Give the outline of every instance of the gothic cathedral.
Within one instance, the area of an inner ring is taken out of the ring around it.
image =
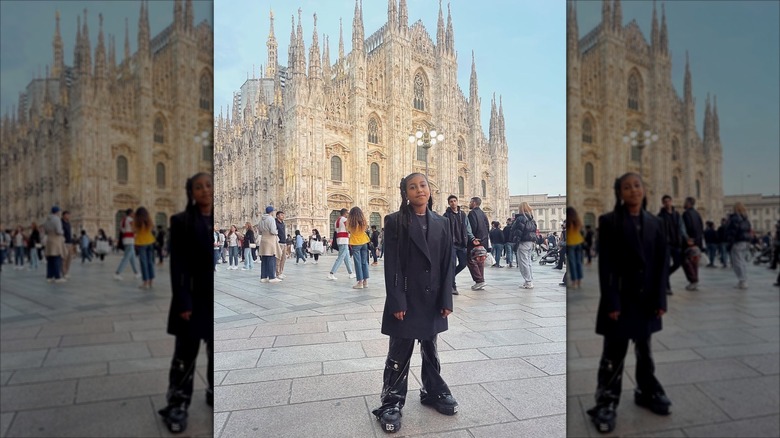
[[[716,101],[705,103],[703,140],[696,130],[691,74],[686,55],[683,97],[679,97],[672,84],[666,15],[662,9],[660,29],[655,8],[652,17],[650,43],[646,41],[635,19],[623,26],[620,0],[603,0],[601,23],[581,39],[578,34],[575,2],[569,1],[567,13],[567,196],[570,204],[579,210],[586,224],[595,225],[597,216],[611,210],[615,202],[613,185],[616,178],[628,171],[641,173],[645,182],[648,209],[654,213],[660,208],[662,195],[669,194],[680,211],[685,197],[692,196],[697,200],[696,207],[704,219],[718,219],[722,213],[723,192],[722,179],[722,151]],[[656,141],[643,144],[644,132],[659,136]],[[631,131],[637,132],[638,145],[631,145]]]
[[[1,222],[9,227],[43,221],[53,204],[70,211],[75,233],[83,227],[92,236],[101,227],[111,236],[124,209],[146,206],[157,225],[167,226],[169,216],[184,209],[186,199],[184,187],[186,179],[199,171],[212,172],[213,151],[211,145],[195,145],[193,138],[204,131],[210,133],[213,126],[213,51],[212,28],[206,21],[195,26],[192,0],[174,0],[174,22],[152,39],[150,35],[148,3],[142,2],[137,34],[138,50],[131,55],[127,23],[125,27],[124,58],[117,64],[114,37],[110,34],[106,45],[101,14],[97,46],[92,53],[85,9],[83,25],[78,17],[73,67],[65,65],[58,12],[53,43],[54,63],[45,76],[33,79],[19,98],[18,107],[11,118],[7,113],[2,122],[0,164],[4,181],[0,190]]]
[[[481,196],[487,217],[503,221],[509,215],[508,201],[507,147],[502,102],[492,99],[489,138],[484,135],[481,122],[476,69],[473,53],[468,97],[458,86],[452,17],[448,12],[446,27],[440,5],[435,44],[421,21],[408,25],[407,0],[388,0],[387,22],[366,39],[361,5],[356,2],[352,26],[352,51],[344,54],[343,30],[340,34],[336,63],[331,62],[329,42],[325,37],[321,52],[315,15],[307,61],[299,9],[297,28],[293,16],[287,66],[279,65],[273,13],[267,43],[267,64],[262,77],[249,79],[234,96],[229,118],[220,114],[215,123],[215,225],[221,227],[257,222],[267,204],[285,212],[288,228],[306,233],[314,227],[327,234],[341,208],[361,207],[372,225],[382,226],[382,218],[400,207],[399,180],[413,171],[425,172],[427,165],[435,211],[444,212],[448,195],[456,194],[464,206],[472,196]],[[438,130],[445,139],[428,149],[409,142],[409,134],[418,131]]]

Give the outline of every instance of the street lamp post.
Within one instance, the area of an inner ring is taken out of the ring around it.
[[[640,133],[634,130],[623,136],[623,142],[637,148],[639,152],[640,172],[640,177],[643,172],[643,160],[642,153],[644,148],[652,143],[657,142],[658,138],[659,138],[657,134],[653,133],[649,130],[646,130],[640,134]]]
[[[444,137],[442,133],[438,133],[434,128],[427,132],[419,129],[414,134],[410,134],[408,138],[410,143],[420,146],[425,150],[425,175],[428,176],[428,152],[430,148],[438,142],[443,141]]]

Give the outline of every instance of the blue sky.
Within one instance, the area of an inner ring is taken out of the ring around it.
[[[758,193],[767,194],[780,194],[780,66],[780,1],[667,1],[665,5],[672,65],[672,80],[678,95],[682,96],[686,49],[689,53],[698,130],[701,137],[706,93],[717,95],[721,140],[723,147],[723,166],[724,194]],[[649,1],[622,1],[624,25],[635,19],[649,41],[653,3]],[[582,37],[601,21],[601,1],[577,2],[578,25]],[[659,24],[661,17],[661,1],[657,6]]]
[[[480,96],[482,100],[483,132],[488,133],[491,94],[502,95],[509,154],[509,194],[546,193],[553,195],[565,194],[565,1],[554,2],[506,0],[474,1],[458,0],[450,2],[458,61],[458,84],[468,95],[472,49],[475,54]],[[258,71],[267,61],[266,43],[269,30],[269,10],[273,8],[275,35],[279,44],[279,63],[286,66],[291,27],[291,16],[295,15],[297,26],[297,9],[302,8],[302,22],[307,52],[311,44],[314,12],[317,16],[320,49],[323,49],[323,34],[329,35],[331,62],[338,56],[339,18],[343,19],[345,54],[351,50],[352,23],[355,0],[314,0],[280,1],[216,0],[215,5],[215,113],[232,104],[232,93],[240,88],[254,67]],[[435,43],[439,4],[436,0],[407,0],[409,24],[421,19]],[[367,38],[387,21],[387,1],[363,0],[364,33]],[[447,1],[442,6],[446,25]]]
[[[108,33],[115,35],[116,43],[117,63],[123,60],[125,33],[125,18],[128,19],[131,54],[137,50],[137,36],[140,1],[115,1],[107,2],[85,1],[17,1],[1,0],[0,5],[0,111],[4,114],[18,102],[18,95],[26,88],[31,78],[45,75],[45,66],[53,64],[53,49],[52,44],[55,32],[55,11],[60,10],[60,26],[66,65],[72,65],[75,42],[77,17],[81,16],[83,25],[83,9],[87,9],[88,26],[94,63],[94,50],[97,44],[99,25],[98,14],[102,12],[106,50],[108,50]],[[152,37],[173,22],[173,1],[156,1],[149,2],[150,11],[149,16],[150,28]],[[212,1],[193,0],[195,25],[205,20],[212,24]]]

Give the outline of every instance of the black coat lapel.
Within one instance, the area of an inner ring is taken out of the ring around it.
[[[636,230],[634,222],[626,211],[623,217],[623,234],[626,238],[628,245],[628,249],[634,253],[638,259],[645,263],[645,258],[642,244],[644,240],[643,236],[646,234],[646,222],[640,215],[641,233]]]
[[[425,233],[422,229],[417,218],[413,216],[410,226],[410,238],[414,243],[426,257],[430,266],[431,260],[430,251],[425,237]],[[435,222],[430,212],[427,212],[428,235],[433,235],[434,230],[432,228]]]

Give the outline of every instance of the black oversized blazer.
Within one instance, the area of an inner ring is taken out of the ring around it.
[[[213,241],[213,223],[207,223],[199,217],[189,217],[185,211],[170,217],[170,265],[171,285],[173,294],[168,318],[167,333],[179,336],[191,336],[209,341],[213,339],[214,289]],[[193,311],[189,322],[180,317],[181,312]]]
[[[596,332],[603,335],[635,339],[645,339],[653,333],[662,330],[662,320],[656,315],[657,309],[667,310],[665,283],[668,276],[669,254],[663,223],[660,219],[643,210],[640,217],[642,225],[641,236],[627,212],[623,210],[618,213],[612,212],[599,217],[599,269],[600,299],[597,318]],[[615,311],[621,311],[617,321],[610,319],[608,314]]]
[[[399,212],[391,214],[385,218],[385,269],[386,299],[382,322],[382,333],[394,337],[409,339],[429,339],[448,328],[447,318],[441,316],[441,309],[453,310],[452,286],[454,271],[452,256],[453,245],[448,219],[435,214],[427,210],[428,232],[427,242],[423,230],[414,217],[409,226],[409,240],[399,241]],[[400,311],[407,311],[403,321],[396,319],[393,314]]]

